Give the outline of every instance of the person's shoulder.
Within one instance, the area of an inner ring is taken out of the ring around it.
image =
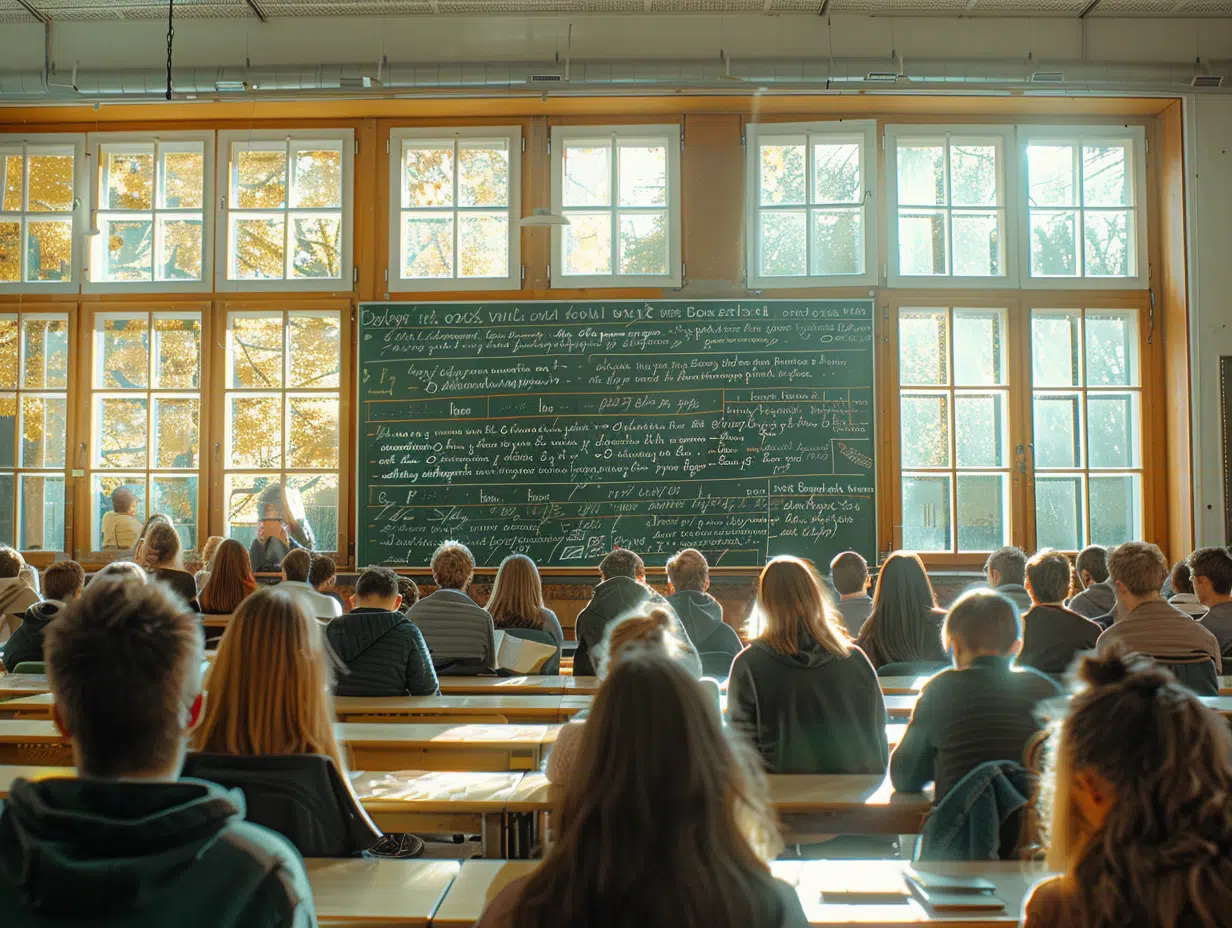
[[[780,904],[780,915],[778,923],[774,928],[806,928],[810,923],[803,909],[799,893],[793,885],[775,877],[772,882],[775,894]]]
[[[1021,682],[1025,686],[1033,692],[1040,693],[1044,695],[1060,695],[1064,690],[1053,677],[1030,666],[1016,665],[1012,672]]]
[[[311,907],[311,890],[302,858],[293,845],[282,835],[252,822],[237,821],[226,826],[214,846],[223,849],[239,864],[250,869],[250,885],[262,887],[273,895],[281,896],[290,909],[306,904]]]
[[[1024,928],[1060,928],[1070,923],[1067,900],[1065,894],[1063,878],[1057,876],[1049,878],[1038,884],[1032,889],[1025,903],[1023,924]]]

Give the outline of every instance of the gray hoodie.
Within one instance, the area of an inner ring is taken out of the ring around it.
[[[668,604],[673,608],[685,633],[692,642],[700,657],[703,675],[725,680],[730,672],[731,661],[744,647],[737,632],[723,621],[723,612],[721,604],[706,592],[686,590],[677,592],[667,598]]]
[[[1116,590],[1113,582],[1110,578],[1103,582],[1090,585],[1082,592],[1073,597],[1066,605],[1070,610],[1091,619],[1098,618],[1112,613],[1116,605]]]

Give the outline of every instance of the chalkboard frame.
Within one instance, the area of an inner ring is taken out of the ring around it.
[[[438,306],[445,308],[477,305],[488,306],[517,306],[567,303],[617,305],[728,303],[772,304],[795,303],[822,304],[868,304],[871,333],[870,355],[871,387],[871,407],[874,459],[872,471],[873,495],[873,558],[869,558],[870,568],[880,555],[881,541],[879,504],[882,491],[877,448],[879,426],[876,298],[871,292],[867,297],[700,297],[695,298],[665,297],[646,299],[605,299],[575,300],[551,298],[535,299],[474,300],[461,293],[460,299],[404,300],[372,300],[358,302],[355,317],[354,381],[356,416],[353,470],[356,482],[354,559],[356,570],[364,570],[360,560],[360,489],[358,485],[363,447],[359,435],[361,420],[360,377],[364,310],[374,308]],[[597,577],[597,563],[584,566],[541,565],[538,570],[543,577]],[[722,566],[713,564],[708,570],[714,576],[732,578],[758,576],[765,565]],[[391,566],[397,573],[412,575],[431,574],[430,564]],[[475,577],[493,577],[499,568],[493,565],[476,565]],[[664,566],[646,565],[648,578],[664,578],[667,574]],[[817,564],[818,569],[825,573],[828,564]]]

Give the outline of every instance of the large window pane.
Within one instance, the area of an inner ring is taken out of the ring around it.
[[[45,469],[64,468],[66,459],[67,399],[63,396],[25,394],[22,399],[22,449],[20,466],[24,468]]]
[[[1032,332],[1032,378],[1034,387],[1076,387],[1082,383],[1081,342],[1079,334],[1081,319],[1080,314],[1033,313],[1031,322]]]
[[[1086,380],[1088,386],[1138,386],[1138,345],[1137,314],[1133,312],[1114,312],[1090,311],[1085,314]]]
[[[1142,538],[1141,501],[1141,478],[1137,475],[1092,475],[1089,479],[1091,522],[1090,543],[1110,546]]]
[[[1030,218],[1031,275],[1042,277],[1073,277],[1079,275],[1078,232],[1078,213],[1074,211],[1032,211]]]
[[[277,388],[283,385],[283,326],[281,314],[261,316],[232,315],[229,319],[228,366],[231,373],[228,379],[229,386],[244,388]]]
[[[606,275],[612,273],[611,219],[608,213],[570,213],[571,224],[563,229],[564,273],[568,275]]]
[[[563,203],[565,207],[608,206],[611,202],[611,145],[602,143],[580,143],[567,145],[563,157]]]
[[[900,400],[901,438],[901,458],[903,467],[948,467],[950,463],[949,440],[949,397],[945,394],[904,394]]]
[[[812,273],[818,276],[847,274],[861,274],[864,270],[864,251],[862,225],[863,213],[862,208],[846,209],[812,210],[813,233],[812,242]]]
[[[201,209],[204,204],[204,147],[202,143],[187,143],[181,147],[177,145],[162,146],[162,164],[160,206],[165,209]]]
[[[1075,180],[1074,146],[1065,144],[1033,144],[1028,147],[1027,165],[1028,171],[1029,202],[1031,207],[1064,207],[1077,205],[1077,187]]]
[[[453,214],[443,213],[412,212],[406,215],[402,229],[402,250],[403,260],[402,277],[407,278],[448,278],[453,276]]]
[[[261,148],[247,148],[236,144],[233,156],[232,196],[236,209],[263,209],[280,208],[286,205],[287,154],[285,145],[280,144]]]
[[[128,550],[128,546],[122,546],[119,542],[128,540],[130,535],[137,532],[147,517],[145,475],[129,474],[125,475],[95,474],[92,481],[92,497],[91,508],[93,549],[104,551]],[[113,499],[113,494],[122,489],[129,491],[134,501],[131,513],[125,514],[116,511],[116,502],[123,502],[124,493]],[[118,523],[115,527],[110,523]]]
[[[129,211],[150,210],[154,209],[154,189],[155,173],[153,144],[130,151],[107,151],[104,146],[104,174],[105,202],[102,208]]]
[[[648,146],[641,144],[620,143],[619,148],[619,205],[627,207],[663,207],[667,205],[667,160],[666,149],[662,146]]]
[[[403,171],[402,208],[416,208],[453,206],[453,146],[420,146],[407,143],[404,148],[403,159]]]
[[[21,278],[21,221],[0,221],[0,282],[19,282]]]
[[[945,181],[945,147],[943,143],[933,144],[899,144],[897,148],[897,192],[899,204],[907,206],[946,205],[947,193]]]
[[[22,550],[33,551],[37,550],[58,551],[63,550],[65,510],[65,483],[63,475],[27,475],[20,477],[19,522],[18,546]]]
[[[280,468],[282,464],[282,442],[281,401],[278,395],[232,394],[227,407],[227,454],[228,466],[242,468]]]
[[[958,467],[1006,467],[1006,434],[1007,428],[1005,395],[1000,393],[985,394],[967,393],[955,393],[954,404],[956,463]]]
[[[339,404],[337,398],[305,395],[289,395],[287,412],[288,432],[287,466],[293,468],[312,468],[325,469],[338,467],[339,421]]]
[[[283,214],[232,214],[230,239],[233,249],[231,257],[231,279],[280,279],[285,277],[285,219]]]
[[[100,235],[106,245],[103,255],[104,262],[103,279],[111,281],[150,281],[153,276],[154,226],[152,218],[110,216],[100,218]]]
[[[304,505],[305,517],[315,537],[317,550],[330,551],[337,547],[339,518],[338,511],[339,483],[337,473],[306,474],[287,475],[286,484],[289,489],[297,490],[300,494]]]
[[[955,210],[952,215],[953,257],[953,273],[958,276],[997,276],[1003,273],[1002,248],[999,213],[990,211],[980,212],[965,212]]]
[[[509,231],[507,213],[469,213],[459,215],[458,244],[459,278],[503,278],[509,274],[508,259]]]
[[[95,379],[95,386],[110,389],[134,389],[148,387],[149,343],[149,329],[147,315],[138,316],[100,316],[96,322],[95,352],[97,357]]]
[[[281,482],[278,474],[227,474],[224,483],[224,508],[225,528],[227,537],[237,539],[247,546],[256,539],[259,520],[257,505],[261,493],[269,484]]]
[[[292,175],[290,205],[294,208],[320,209],[341,207],[342,173],[341,147],[312,146],[303,148],[293,148],[291,157]]]
[[[198,476],[182,476],[151,475],[152,511],[165,513],[171,517],[181,539],[181,543],[185,551],[197,550],[200,537],[198,525]]]
[[[159,280],[172,281],[200,280],[202,274],[203,227],[200,219],[176,218],[172,216],[159,216],[157,238],[158,246],[157,275]]]
[[[1087,402],[1089,468],[1129,468],[1138,466],[1139,426],[1136,393],[1093,393],[1088,393]]]
[[[774,211],[762,211],[759,216],[759,272],[761,276],[770,277],[802,276],[806,273],[807,259],[807,246],[806,213],[802,211]]]
[[[902,519],[903,549],[917,551],[951,551],[950,487],[951,481],[949,476],[914,476],[904,475],[902,482]]]
[[[663,212],[619,213],[619,269],[621,274],[632,274],[661,275],[667,273],[667,214]]]
[[[340,319],[337,313],[319,313],[288,313],[287,327],[290,350],[290,371],[289,386],[301,388],[321,388],[338,387],[340,383],[341,341]]]
[[[1086,144],[1083,148],[1083,202],[1088,207],[1111,207],[1132,205],[1132,175],[1129,169],[1129,145],[1124,143]]]
[[[954,381],[956,385],[965,386],[999,385],[1005,383],[1005,320],[1003,312],[995,310],[954,309],[953,315],[954,361]]]
[[[764,144],[760,146],[759,174],[760,178],[760,203],[764,205],[792,205],[805,203],[805,141],[801,139],[796,143],[786,143]]]
[[[1033,405],[1035,467],[1040,468],[1070,468],[1082,466],[1081,394],[1036,394]]]
[[[992,551],[1008,543],[1008,522],[1006,514],[1008,504],[1007,481],[1003,474],[959,474],[957,478],[956,500],[958,548],[963,551]]]
[[[1127,211],[1089,211],[1084,212],[1084,255],[1086,276],[1091,277],[1126,277],[1136,275],[1136,262],[1132,247],[1132,214]]]
[[[292,252],[291,277],[296,278],[335,278],[341,275],[341,216],[337,214],[301,214],[293,216],[292,231]]]
[[[152,365],[155,386],[167,389],[197,389],[200,385],[201,327],[200,318],[164,317],[156,314],[154,318],[154,345]]]
[[[459,144],[458,159],[459,189],[459,204],[463,207],[505,207],[509,202],[509,152],[506,144],[489,141],[466,142],[462,140]]]
[[[947,314],[945,310],[903,310],[899,316],[899,369],[900,383],[907,385],[943,385],[949,381],[948,368],[949,354],[947,332]]]
[[[814,203],[859,203],[863,201],[863,186],[861,182],[860,143],[817,143],[813,144],[814,160]]]
[[[116,468],[145,468],[147,464],[147,417],[148,401],[145,396],[131,397],[108,395],[100,395],[95,398],[94,422],[95,434],[96,464],[103,467]]]
[[[74,167],[75,159],[72,154],[31,154],[28,159],[29,170],[28,181],[28,211],[33,212],[67,212],[72,210],[74,199]]]
[[[27,269],[26,280],[31,281],[68,281],[72,279],[71,261],[73,224],[71,219],[57,219],[37,220],[29,219],[27,223],[27,244],[26,251]]]
[[[951,202],[953,206],[992,207],[999,206],[998,187],[997,145],[968,142],[954,142],[950,150]]]
[[[904,275],[931,276],[944,275],[948,272],[946,214],[943,210],[926,211],[914,210],[900,211],[898,223],[899,241],[899,261],[900,273]]]
[[[196,469],[199,465],[199,404],[196,396],[155,396],[153,400],[152,429],[155,444],[151,466],[162,469]]]
[[[1083,547],[1083,501],[1082,478],[1078,476],[1038,476],[1035,481],[1036,517],[1036,543],[1038,548],[1051,547],[1066,551],[1076,551]]]
[[[17,438],[18,401],[15,393],[0,394],[0,467],[7,471],[15,468],[17,461]],[[7,536],[0,535],[0,543],[9,543],[2,540]]]

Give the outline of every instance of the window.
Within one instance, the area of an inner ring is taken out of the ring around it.
[[[898,311],[899,393],[902,547],[910,550],[936,552],[991,551],[1009,542],[1009,401],[1006,346],[1007,314],[1004,309],[958,308],[903,308]]]
[[[400,208],[395,214],[391,240],[392,289],[445,290],[520,288],[519,248],[521,131],[517,128],[486,127],[482,129],[394,130],[391,134],[391,190],[400,190]]]
[[[796,286],[872,284],[877,283],[876,162],[872,160],[874,121],[807,124],[752,124],[747,127],[748,172],[746,182],[750,222],[748,264],[750,289]]]
[[[341,312],[336,310],[294,310],[266,312],[229,312],[227,318],[224,448],[224,534],[248,544],[256,538],[259,520],[258,501],[263,490],[279,482],[286,490],[299,492],[305,519],[314,534],[317,550],[335,550],[339,532],[340,399],[342,344]]]
[[[83,147],[81,136],[50,136],[21,139],[0,135],[0,290],[32,292],[63,292],[75,290],[80,256],[79,241],[84,211],[82,195]]]
[[[351,200],[352,190],[353,134],[349,129],[314,132],[274,133],[220,132],[223,156],[220,161],[220,188],[226,191],[225,208],[226,220],[218,231],[219,253],[226,256],[219,270],[219,289],[237,290],[270,289],[350,290],[352,286]]]
[[[69,315],[61,313],[23,313],[0,313],[0,543],[14,545],[23,551],[63,551],[65,540],[65,475],[67,439],[67,405],[69,334]]]
[[[97,167],[94,226],[98,233],[90,236],[89,275],[90,289],[134,289],[143,284],[161,291],[210,289],[210,254],[204,243],[211,241],[206,225],[212,226],[212,163],[213,147],[212,136],[169,133],[154,139],[105,135],[92,137],[95,162]]]
[[[959,134],[936,127],[890,127],[887,131],[888,186],[891,203],[889,284],[992,286],[1014,285],[1006,262],[1013,253],[1005,241],[1013,223],[1007,218],[1007,176],[1006,153],[1011,130],[1001,127],[972,127]]]
[[[90,551],[127,550],[125,533],[114,530],[110,523],[127,510],[117,490],[127,489],[136,503],[130,514],[142,523],[153,512],[168,514],[179,532],[184,550],[194,550],[202,539],[199,525],[200,415],[202,332],[201,313],[193,311],[98,312],[94,315],[91,390]]]
[[[1026,198],[1029,227],[1028,243],[1023,259],[1028,284],[1038,286],[1144,287],[1146,262],[1143,205],[1145,201],[1144,131],[1139,127],[1096,128],[1067,131],[1026,127],[1020,130],[1026,177]]]
[[[1033,409],[1033,462],[1037,545],[1075,551],[1091,543],[1107,546],[1142,537],[1142,495],[1140,373],[1138,355],[1138,316],[1135,311],[1092,309],[1067,310],[1035,309],[1031,314]]]
[[[682,279],[680,240],[680,128],[674,125],[603,127],[590,126],[552,127],[552,209],[568,218],[570,225],[553,229],[552,287],[618,286],[623,287],[680,287]]]

